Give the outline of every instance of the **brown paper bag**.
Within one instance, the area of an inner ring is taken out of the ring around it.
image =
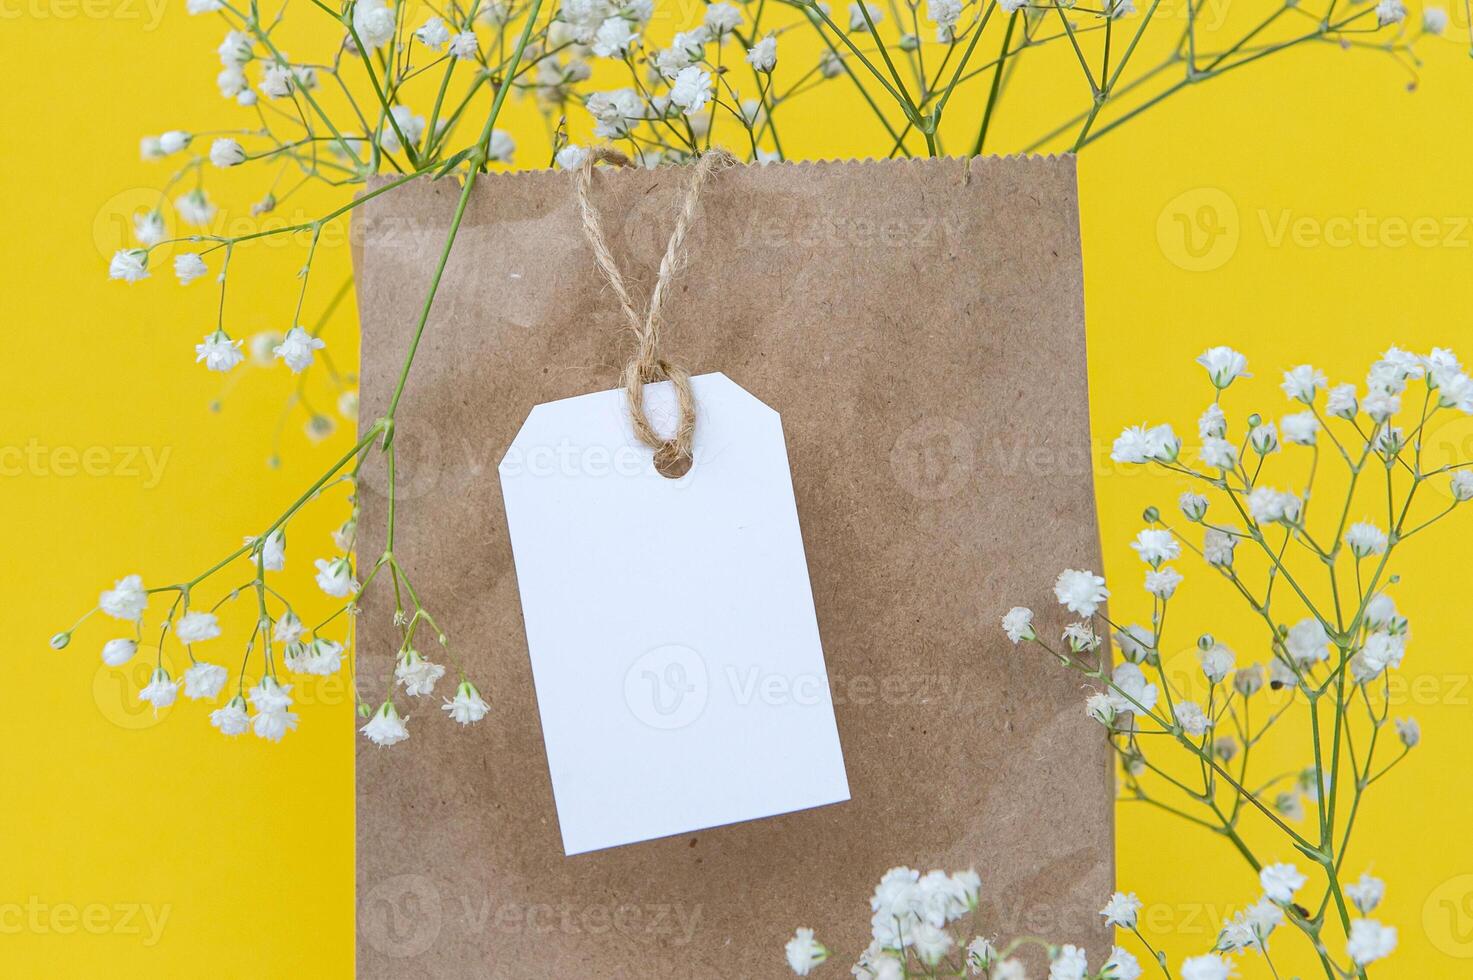
[[[358,741],[358,966],[361,977],[756,978],[788,976],[781,947],[796,925],[813,926],[839,960],[818,973],[840,978],[868,942],[868,896],[887,867],[977,868],[984,880],[981,920],[989,936],[1032,934],[1089,945],[1094,962],[1109,946],[1096,911],[1112,890],[1112,782],[1105,739],[1084,713],[1078,678],[1007,642],[998,620],[1013,603],[1031,604],[1050,633],[1064,625],[1050,585],[1062,567],[1097,567],[1074,160],[1066,157],[772,165],[731,168],[708,182],[688,245],[690,261],[666,307],[665,350],[693,374],[720,370],[781,414],[852,798],[851,802],[568,858],[559,840],[495,466],[534,404],[617,387],[630,341],[577,222],[571,175],[551,172],[490,176],[475,189],[398,416],[400,495],[396,550],[494,709],[479,726],[464,731],[417,704],[410,743],[392,750]],[[356,265],[363,333],[363,420],[385,410],[459,192],[450,180],[418,182],[369,202],[358,216]],[[686,182],[683,170],[600,172],[593,191],[625,275],[647,290]],[[371,596],[361,627],[363,690],[376,702],[394,653],[389,603]],[[371,474],[362,488],[361,541],[383,540],[385,499]]]

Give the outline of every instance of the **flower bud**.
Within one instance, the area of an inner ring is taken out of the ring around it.
[[[1143,520],[1148,524],[1154,524],[1159,520],[1160,514],[1158,509],[1154,506],[1148,506],[1143,513]]]
[[[58,651],[63,649],[69,644],[71,637],[71,633],[67,631],[55,633],[50,639],[49,644],[51,648]]]
[[[1215,638],[1209,633],[1203,633],[1199,638],[1197,642],[1199,650],[1205,651],[1213,648],[1216,644]]]

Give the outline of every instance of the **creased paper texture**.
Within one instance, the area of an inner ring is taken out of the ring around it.
[[[577,224],[571,175],[548,172],[487,177],[474,193],[398,417],[400,496],[396,551],[434,603],[494,711],[469,733],[417,720],[437,707],[411,704],[411,742],[389,751],[358,743],[358,968],[363,977],[777,978],[786,974],[781,946],[796,925],[810,925],[845,960],[823,968],[840,975],[868,942],[868,894],[888,866],[977,868],[984,880],[982,918],[990,935],[1041,934],[1087,942],[1097,959],[1109,945],[1096,910],[1112,889],[1112,779],[1105,740],[1083,711],[1078,679],[1010,646],[997,624],[1014,600],[1040,610],[1039,630],[1061,629],[1050,585],[1061,568],[1099,567],[1092,489],[1074,161],[1067,157],[749,166],[722,172],[706,186],[688,245],[691,261],[666,305],[665,349],[693,374],[722,372],[781,415],[851,798],[850,802],[573,857],[562,854],[496,466],[534,405],[616,387],[629,338]],[[367,203],[354,229],[363,332],[363,420],[385,409],[459,192],[448,180],[416,183]],[[686,179],[681,171],[599,173],[594,187],[607,234],[635,288],[649,287]],[[370,599],[361,624],[362,683],[371,687],[392,668],[391,607]],[[386,503],[370,475],[361,489],[364,541],[382,534]]]

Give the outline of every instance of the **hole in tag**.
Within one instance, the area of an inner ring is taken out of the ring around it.
[[[678,479],[686,475],[693,466],[693,459],[689,456],[667,456],[662,453],[656,453],[654,459],[655,470],[662,476],[668,479]]]

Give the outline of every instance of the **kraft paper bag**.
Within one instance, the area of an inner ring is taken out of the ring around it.
[[[983,881],[980,921],[989,936],[1037,935],[1087,945],[1096,960],[1110,942],[1096,912],[1112,890],[1112,774],[1105,738],[1085,713],[1078,677],[1007,641],[998,620],[1014,603],[1034,607],[1041,632],[1066,624],[1050,588],[1061,568],[1097,568],[1074,159],[1020,157],[732,167],[707,181],[687,245],[689,260],[665,306],[664,352],[693,374],[720,372],[780,414],[851,799],[838,804],[565,858],[540,729],[497,466],[535,404],[618,388],[630,338],[578,223],[572,174],[545,172],[484,176],[475,188],[398,415],[399,502],[395,551],[493,709],[482,723],[462,730],[429,704],[409,698],[411,741],[392,750],[357,743],[358,973],[365,977],[769,978],[788,975],[781,948],[796,926],[811,925],[836,956],[819,974],[840,977],[868,943],[869,893],[889,866],[978,870]],[[354,242],[363,337],[362,420],[386,410],[460,190],[449,180],[417,182],[368,202],[358,213]],[[651,283],[688,179],[682,169],[599,171],[592,186],[606,234],[635,293]],[[376,704],[397,648],[390,601],[371,592],[360,625],[361,684]],[[360,489],[360,541],[384,540],[383,479],[367,467]]]

